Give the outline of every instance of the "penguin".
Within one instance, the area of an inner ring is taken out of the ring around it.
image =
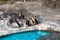
[[[34,24],[31,18],[29,19],[29,23],[32,27]]]
[[[32,26],[29,24],[29,20],[26,19],[26,25],[28,26]]]
[[[21,12],[18,17],[20,19],[25,19],[24,15],[21,13],[23,12]]]
[[[15,20],[11,18],[9,21],[9,23],[13,25],[13,26],[16,25],[14,26],[19,28],[20,26],[19,22],[18,22],[16,18]]]
[[[34,25],[36,24],[36,21],[34,17],[31,18],[31,19]]]
[[[31,18],[34,24],[34,25],[39,23],[36,17],[37,16],[32,16],[32,18]]]

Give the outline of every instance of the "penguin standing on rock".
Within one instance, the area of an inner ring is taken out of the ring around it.
[[[26,24],[27,26],[31,26],[30,23],[30,21],[26,19]]]
[[[36,23],[35,17],[32,16],[31,21],[32,19],[33,24],[37,24]]]
[[[19,29],[20,25],[16,17],[14,18],[15,17],[11,17],[9,21],[10,24],[12,24],[12,27],[13,25],[16,29],[18,27]],[[14,25],[15,25],[16,26],[14,26]]]
[[[35,18],[32,14],[32,18],[31,18],[33,23],[35,24],[33,25],[38,24],[38,20],[37,19],[35,15]]]
[[[31,18],[29,19],[29,23],[32,27],[34,24]]]
[[[25,19],[24,15],[21,13],[23,12],[21,12],[18,17],[20,19]]]

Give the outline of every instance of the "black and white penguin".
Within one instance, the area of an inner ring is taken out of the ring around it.
[[[21,12],[18,17],[20,19],[25,19],[24,15],[21,13],[23,12]]]
[[[29,23],[32,27],[34,24],[31,18],[29,19]]]

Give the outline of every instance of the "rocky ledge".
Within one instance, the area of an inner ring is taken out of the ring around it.
[[[54,23],[53,21],[51,26],[51,23],[47,21],[49,24],[45,23],[45,22],[37,25],[26,27],[17,28],[5,27],[7,28],[2,27],[4,28],[0,30],[0,36],[6,35],[14,33],[26,31],[37,30],[42,30],[49,31],[52,32],[50,31],[55,32],[60,32],[60,27],[58,26],[57,25],[59,24],[56,24],[56,26],[54,26],[55,24]]]

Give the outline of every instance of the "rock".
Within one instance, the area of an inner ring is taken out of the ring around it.
[[[60,24],[57,23],[59,22],[49,21],[44,21],[43,24],[52,25],[50,26],[59,27],[60,25]]]
[[[8,31],[6,30],[0,30],[0,36],[3,35],[8,34]]]

